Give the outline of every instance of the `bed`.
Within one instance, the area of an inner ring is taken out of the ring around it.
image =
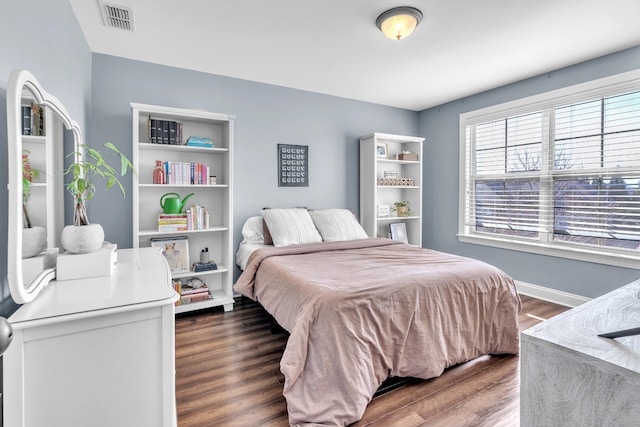
[[[236,258],[243,271],[234,287],[236,291],[260,303],[290,335],[280,363],[285,380],[284,393],[291,425],[347,425],[360,419],[376,390],[389,377],[411,377],[427,379],[439,376],[446,368],[486,354],[515,354],[519,351],[518,318],[520,301],[512,279],[499,269],[477,260],[415,247],[386,238],[367,238],[356,220],[351,221],[341,209],[341,215],[325,222],[319,214],[296,212],[294,216],[306,217],[303,223],[283,212],[263,213],[263,237],[269,229],[274,244],[252,237],[243,229],[244,238]],[[252,219],[256,229],[260,217]]]

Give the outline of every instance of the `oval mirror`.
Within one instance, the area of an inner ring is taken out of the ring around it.
[[[9,77],[7,90],[8,194],[8,248],[7,263],[8,281],[11,295],[16,303],[23,304],[31,302],[49,282],[55,278],[55,265],[58,252],[60,234],[64,225],[64,205],[63,162],[65,128],[70,131],[76,147],[82,143],[82,134],[77,122],[73,120],[62,103],[54,96],[45,91],[32,74],[25,70],[14,70]]]

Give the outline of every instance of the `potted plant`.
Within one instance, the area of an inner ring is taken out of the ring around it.
[[[396,212],[398,217],[404,217],[411,216],[413,213],[412,207],[410,202],[406,201],[402,201],[398,202],[394,202],[392,207],[392,211]]]
[[[31,194],[31,189],[33,179],[38,179],[40,175],[40,170],[32,167],[29,158],[29,150],[23,150],[22,159],[22,203],[24,219],[24,227],[22,231],[22,258],[30,258],[40,253],[46,246],[46,230],[42,227],[33,227],[27,206]]]
[[[99,224],[90,224],[87,213],[86,203],[94,197],[96,187],[94,181],[98,176],[106,181],[105,188],[110,189],[116,184],[124,197],[126,194],[123,186],[118,177],[123,177],[129,170],[136,173],[130,160],[113,144],[109,142],[103,145],[112,152],[112,157],[119,156],[120,164],[120,174],[108,164],[105,157],[99,150],[91,148],[85,144],[80,145],[80,149],[71,153],[66,157],[74,156],[75,161],[66,168],[64,175],[71,175],[71,180],[66,184],[66,188],[74,198],[74,226],[66,226],[63,230],[61,238],[62,246],[70,253],[87,253],[95,251],[102,246],[104,239],[104,231]]]

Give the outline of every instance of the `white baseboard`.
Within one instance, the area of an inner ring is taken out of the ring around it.
[[[536,298],[569,307],[575,307],[591,300],[590,298],[585,297],[569,293],[524,282],[515,280],[516,287],[519,293]]]

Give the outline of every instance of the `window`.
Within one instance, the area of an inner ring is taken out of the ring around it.
[[[589,90],[580,87],[557,92],[461,115],[461,170],[465,172],[461,190],[460,240],[469,242],[631,267],[640,269],[640,138],[640,79],[635,72],[635,78],[619,78],[612,84],[608,79],[591,85]]]

